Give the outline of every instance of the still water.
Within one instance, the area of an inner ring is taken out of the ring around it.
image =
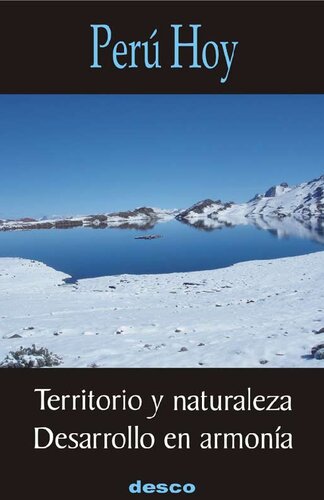
[[[133,274],[163,273],[193,271],[220,268],[239,262],[258,259],[268,259],[305,254],[324,249],[324,238],[315,238],[313,233],[306,237],[292,236],[278,237],[277,231],[261,230],[252,225],[231,227],[227,227],[210,231],[173,221],[158,224],[151,230],[120,229],[114,228],[97,229],[87,228],[59,229],[0,232],[0,257],[20,257],[39,260],[56,269],[64,272],[76,279],[128,273]],[[135,237],[158,233],[162,238],[148,240],[139,240]]]

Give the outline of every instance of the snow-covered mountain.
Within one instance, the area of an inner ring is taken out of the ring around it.
[[[0,220],[0,230],[5,231],[9,230],[34,229],[49,229],[53,228],[62,229],[76,227],[80,226],[97,228],[114,227],[140,229],[147,229],[151,228],[158,222],[166,221],[174,218],[178,211],[173,209],[169,210],[165,210],[158,208],[140,207],[132,210],[117,212],[83,216],[65,217],[57,217],[42,219],[23,218],[16,220]]]
[[[232,202],[222,203],[221,200],[216,200],[206,199],[196,203],[187,209],[182,211],[175,217],[179,220],[188,219],[198,219],[208,217],[213,219],[223,211],[230,208],[235,204]]]
[[[152,228],[156,223],[175,219],[199,228],[208,230],[242,224],[255,224],[261,227],[267,226],[275,230],[281,227],[285,226],[284,232],[287,231],[288,223],[279,225],[279,221],[288,220],[290,226],[296,222],[310,225],[311,228],[324,224],[324,174],[322,176],[314,180],[290,187],[285,183],[270,187],[264,194],[257,194],[250,201],[240,204],[232,202],[223,202],[219,200],[206,199],[195,204],[187,209],[179,210],[175,209],[167,210],[142,206],[132,210],[92,215],[60,218],[40,219],[23,218],[18,220],[0,220],[0,230],[67,228],[79,226],[98,228],[113,227],[123,228],[146,229]]]
[[[291,188],[285,183],[270,188],[264,195],[257,199],[252,200],[246,204],[246,216],[251,217],[258,215],[283,218],[292,216],[298,219],[304,220],[308,220],[313,217],[317,218],[324,219],[324,175],[309,182],[300,184]]]
[[[263,194],[258,194],[246,203],[240,204],[236,204],[232,202],[227,203],[223,203],[219,200],[215,201],[208,199],[197,203],[185,210],[181,211],[176,217],[179,220],[185,221],[194,224],[200,219],[209,219],[208,224],[215,225],[229,224],[231,225],[251,223],[250,219],[254,220],[271,218],[280,219],[291,217],[301,221],[308,221],[313,218],[319,219],[324,221],[324,175],[316,179],[290,188],[287,183],[282,183],[276,186],[271,187]]]

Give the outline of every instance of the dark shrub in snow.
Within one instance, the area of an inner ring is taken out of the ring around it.
[[[55,354],[51,352],[46,348],[42,347],[38,348],[33,343],[32,347],[21,347],[16,351],[11,351],[0,363],[0,368],[34,368],[51,367],[56,366],[62,363],[62,358]]]

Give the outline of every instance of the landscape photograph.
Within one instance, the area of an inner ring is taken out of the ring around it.
[[[324,368],[324,96],[319,94],[304,95],[45,95],[4,95],[0,96],[0,368],[112,368],[116,367],[199,368],[234,367],[257,368]]]

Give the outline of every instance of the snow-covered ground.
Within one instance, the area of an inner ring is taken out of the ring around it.
[[[267,261],[256,261],[238,264],[227,268],[210,271],[156,275],[125,275],[81,280],[75,284],[64,284],[65,275],[39,262],[15,258],[0,258],[0,362],[10,350],[31,346],[44,347],[63,357],[62,367],[86,367],[95,364],[102,367],[324,367],[324,361],[310,357],[311,347],[324,342],[324,251],[308,255]]]

